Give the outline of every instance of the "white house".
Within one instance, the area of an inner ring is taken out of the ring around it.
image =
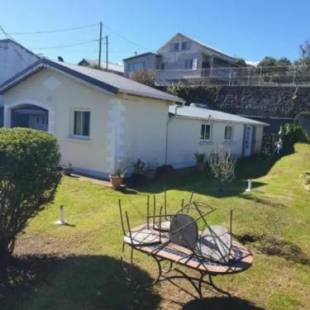
[[[213,150],[224,148],[236,157],[244,157],[253,155],[261,150],[262,143],[263,129],[268,124],[235,115],[205,108],[201,105],[192,104],[189,106],[182,106],[174,105],[169,107],[170,116],[168,130],[168,135],[167,162],[175,167],[185,167],[195,165],[194,153],[199,152],[207,155]]]
[[[5,40],[0,40],[0,85],[14,76],[35,62],[38,61],[39,57],[18,43],[12,40],[8,39],[3,39]],[[3,120],[3,100],[0,94],[0,127],[2,126]]]
[[[168,105],[184,101],[179,98],[112,73],[75,65],[54,62],[46,59],[42,59],[0,87],[0,92],[4,97],[4,125],[8,127],[21,126],[34,128],[48,131],[57,137],[62,157],[62,163],[71,163],[77,171],[100,177],[105,177],[119,167],[123,167],[140,158],[146,162],[158,165],[164,164],[166,159],[167,132],[168,120]]]

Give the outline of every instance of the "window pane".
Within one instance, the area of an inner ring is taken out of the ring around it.
[[[210,140],[211,129],[210,125],[202,124],[201,127],[201,134],[200,139],[203,140]]]
[[[74,111],[74,127],[73,134],[79,136],[89,136],[90,130],[90,112],[86,111]]]
[[[210,139],[210,125],[205,125],[205,139],[208,140]]]
[[[205,125],[203,125],[205,124],[201,125],[201,134],[200,139],[203,140],[204,139]]]
[[[224,138],[227,140],[231,140],[232,138],[232,127],[230,126],[226,126],[225,129],[225,133]]]
[[[74,134],[77,135],[81,135],[82,133],[82,116],[81,112],[77,111],[75,111],[74,114]]]
[[[90,118],[90,112],[83,112],[83,136],[89,136]]]

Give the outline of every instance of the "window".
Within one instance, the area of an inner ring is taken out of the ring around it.
[[[202,124],[201,127],[201,134],[200,139],[203,140],[210,140],[211,138],[211,126],[207,124]]]
[[[128,63],[128,72],[133,73],[131,72],[141,71],[145,69],[145,67],[144,62],[140,62],[138,63]]]
[[[161,63],[160,68],[162,69],[160,70],[165,70],[165,63]]]
[[[192,69],[193,67],[193,59],[186,59],[185,62],[185,69]]]
[[[172,44],[172,51],[178,51],[179,49],[179,42],[176,42]]]
[[[74,119],[73,134],[74,136],[89,137],[90,135],[90,112],[88,111],[74,111]]]
[[[225,128],[224,139],[227,140],[232,140],[232,126],[226,126]]]
[[[190,48],[190,42],[189,41],[185,41],[181,43],[181,50],[189,50]]]

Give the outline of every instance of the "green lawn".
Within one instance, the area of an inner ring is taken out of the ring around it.
[[[309,291],[310,287],[310,193],[303,189],[302,173],[310,170],[310,145],[298,144],[294,154],[284,157],[274,164],[269,160],[259,158],[243,161],[238,167],[238,179],[228,187],[223,196],[219,196],[216,187],[210,177],[189,169],[176,172],[164,182],[159,182],[136,193],[132,192],[122,193],[76,178],[64,177],[57,193],[55,202],[31,221],[25,233],[19,237],[15,252],[19,257],[18,264],[20,271],[12,274],[13,287],[7,290],[1,304],[0,308],[11,309],[185,309],[310,309]],[[168,192],[168,208],[172,211],[179,207],[181,199],[188,199],[191,192],[195,192],[195,198],[207,202],[218,209],[210,218],[210,222],[228,224],[228,211],[234,209],[234,233],[255,251],[255,259],[253,267],[241,274],[218,277],[216,283],[233,294],[232,305],[228,306],[225,299],[210,292],[206,292],[207,297],[205,308],[198,302],[168,283],[158,285],[150,289],[145,288],[137,283],[150,281],[155,273],[155,265],[146,256],[136,255],[135,275],[139,281],[132,283],[127,280],[120,263],[121,247],[121,234],[117,201],[121,198],[124,208],[129,212],[133,226],[142,222],[145,216],[146,195],[156,194],[159,203],[163,201],[163,190],[166,185]],[[58,217],[58,208],[62,203],[65,207],[65,214],[70,226],[57,227],[53,223]],[[244,194],[247,177],[255,177],[255,187],[251,194]]]

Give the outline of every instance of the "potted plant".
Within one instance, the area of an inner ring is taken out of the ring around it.
[[[133,186],[138,186],[142,184],[145,180],[145,174],[144,176],[145,170],[145,164],[141,159],[137,159],[132,165],[133,171],[131,175],[131,181]]]
[[[203,153],[196,152],[194,155],[196,162],[196,164],[198,171],[202,172],[204,171],[205,163],[205,154]]]
[[[63,166],[63,171],[64,175],[69,176],[71,176],[73,171],[73,168],[71,163],[69,161],[69,163]]]
[[[118,189],[120,188],[124,178],[125,171],[123,169],[119,168],[117,169],[116,169],[114,173],[110,175],[110,181],[114,189]]]

